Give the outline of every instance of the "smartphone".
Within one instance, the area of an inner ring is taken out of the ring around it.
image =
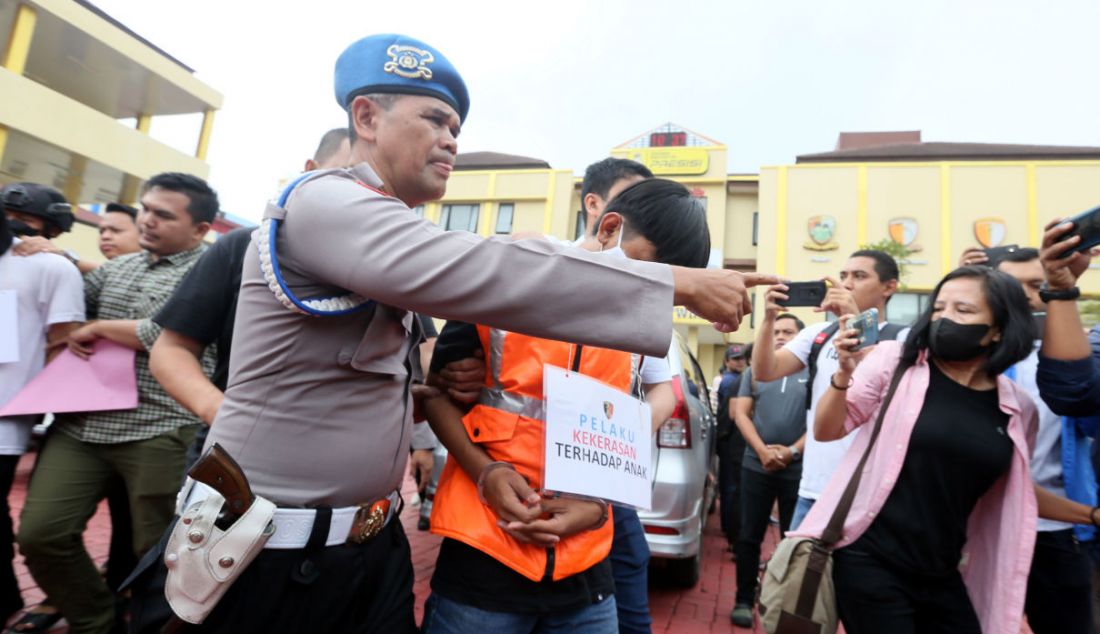
[[[1019,246],[1015,244],[983,249],[987,259],[986,266],[992,268],[996,268],[999,263],[1008,255],[1018,250]]]
[[[878,308],[871,308],[852,319],[848,324],[848,328],[857,330],[859,342],[853,350],[859,350],[879,343]]]
[[[1065,240],[1075,236],[1081,236],[1081,241],[1077,246],[1062,253],[1059,257],[1067,257],[1076,252],[1086,252],[1093,247],[1100,245],[1100,205],[1071,218],[1067,222],[1073,224],[1073,229],[1068,233],[1062,236],[1060,240]]]
[[[809,282],[791,282],[786,284],[788,291],[784,294],[788,295],[788,300],[777,302],[778,305],[784,307],[819,307],[824,300],[826,292],[826,283],[823,281],[811,281]]]

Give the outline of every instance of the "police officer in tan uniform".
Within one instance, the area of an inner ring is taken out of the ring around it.
[[[357,632],[414,632],[411,554],[400,522],[396,521],[415,405],[409,389],[420,380],[418,365],[409,361],[422,335],[413,311],[529,334],[664,357],[670,345],[672,306],[679,303],[730,331],[750,309],[746,286],[775,281],[771,276],[685,268],[610,258],[537,240],[487,240],[465,232],[446,232],[411,212],[410,208],[442,197],[457,154],[457,137],[470,105],[465,83],[450,62],[430,45],[402,35],[374,35],[353,43],[336,61],[335,96],[350,117],[353,168],[308,173],[271,205],[244,263],[228,388],[206,444],[220,443],[242,467],[256,494],[276,504],[274,536],[204,621],[202,631]],[[384,521],[366,531],[354,518],[357,508],[385,509]]]

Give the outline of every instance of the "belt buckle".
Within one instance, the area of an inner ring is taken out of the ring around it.
[[[382,499],[371,503],[360,503],[346,542],[353,544],[362,544],[378,535],[384,526],[391,502],[387,499]]]

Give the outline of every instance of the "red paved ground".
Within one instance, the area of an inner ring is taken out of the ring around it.
[[[705,557],[700,582],[694,589],[685,591],[662,586],[659,578],[651,579],[651,604],[656,632],[704,633],[709,632],[745,632],[730,625],[728,616],[733,606],[734,568],[717,527],[716,513],[707,526],[704,548]],[[408,504],[401,518],[410,539],[416,582],[414,587],[417,598],[416,612],[418,621],[422,616],[423,603],[429,592],[428,585],[438,551],[440,539],[430,533],[417,531],[416,526],[418,508]],[[85,544],[96,563],[102,563],[107,554],[111,525],[104,502],[91,521],[85,534]],[[13,517],[17,521],[24,502],[27,481],[34,458],[34,454],[27,454],[20,463],[10,498]],[[43,594],[27,571],[21,556],[16,556],[16,570],[27,606],[42,601]],[[405,489],[406,500],[413,499],[414,484],[408,480]],[[68,630],[63,621],[51,631],[59,634]],[[768,548],[773,547],[775,537],[771,535]]]
[[[718,515],[712,514],[705,529],[703,562],[700,581],[694,588],[687,590],[671,588],[661,583],[659,570],[655,569],[650,580],[650,601],[655,633],[684,634],[764,632],[758,625],[755,631],[732,627],[729,620],[735,588],[735,568],[718,528]],[[407,505],[401,518],[411,543],[413,564],[416,577],[414,589],[417,597],[416,614],[418,622],[422,616],[423,603],[429,592],[428,585],[439,548],[440,538],[416,529],[418,507]],[[111,524],[104,502],[91,520],[85,535],[86,546],[97,563],[102,563],[107,554]],[[33,454],[27,454],[20,463],[9,500],[16,523],[25,498],[27,481],[34,458]],[[16,555],[16,570],[27,606],[42,600],[43,594],[26,570],[21,555]],[[768,556],[776,543],[777,531],[772,527],[765,541],[764,556]],[[411,479],[405,482],[405,499],[412,500],[415,487]],[[69,631],[62,620],[52,631],[58,634]]]

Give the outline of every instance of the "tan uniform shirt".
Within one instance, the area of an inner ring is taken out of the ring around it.
[[[662,357],[670,344],[673,288],[669,266],[607,257],[538,240],[514,242],[443,230],[415,215],[400,201],[377,192],[382,183],[366,162],[349,170],[325,171],[301,183],[289,197],[277,244],[280,267],[289,286],[299,298],[355,292],[379,302],[372,310],[338,317],[313,317],[290,311],[277,300],[262,276],[255,246],[246,255],[236,319],[228,389],[206,444],[219,441],[243,467],[257,493],[283,506],[348,506],[382,497],[401,485],[409,446],[412,408],[407,360],[421,337],[418,323],[411,311],[545,337],[616,348]]]

